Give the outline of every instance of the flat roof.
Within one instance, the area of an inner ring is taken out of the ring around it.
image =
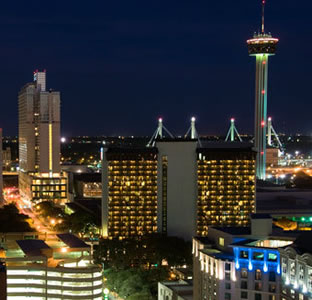
[[[22,251],[28,256],[43,256],[42,252],[41,254],[41,249],[50,249],[50,247],[42,240],[31,239],[27,240],[17,240],[16,242]]]
[[[221,231],[225,233],[226,233],[237,236],[242,235],[250,235],[251,233],[251,228],[249,227],[212,227],[213,229]]]
[[[57,237],[64,243],[69,247],[72,248],[90,248],[90,246],[86,244],[86,243],[74,235],[69,233],[65,233],[61,234],[57,234]]]
[[[253,144],[248,142],[241,142],[233,141],[235,142],[216,141],[201,141],[201,147],[198,148],[199,152],[202,149],[209,149],[213,150],[222,149],[231,149],[229,150],[238,149],[244,149],[249,150],[253,149]]]
[[[269,238],[265,239],[248,239],[234,243],[230,246],[241,246],[259,248],[269,248],[273,249],[282,248],[290,245],[293,244],[293,241],[284,239],[274,238]]]

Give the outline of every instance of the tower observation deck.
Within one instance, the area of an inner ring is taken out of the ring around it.
[[[250,56],[255,56],[256,58],[255,94],[255,124],[254,145],[257,151],[256,166],[256,177],[265,181],[266,163],[266,144],[267,122],[267,97],[268,75],[268,62],[269,56],[275,55],[276,50],[276,46],[278,42],[278,38],[273,38],[271,34],[264,32],[264,14],[265,0],[262,0],[262,26],[261,33],[255,34],[252,39],[247,40],[248,50]]]

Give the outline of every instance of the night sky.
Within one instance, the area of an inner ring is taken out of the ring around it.
[[[260,28],[261,0],[215,1],[184,1],[180,0],[154,1],[150,0],[136,1],[103,0],[99,1],[19,1],[1,2],[0,19],[0,84],[1,94],[0,123],[5,135],[17,134],[17,95],[20,88],[32,79],[32,72],[36,69],[47,69],[47,87],[60,91],[62,98],[62,135],[149,135],[153,133],[159,116],[163,116],[165,126],[175,134],[184,134],[189,126],[189,119],[193,114],[198,120],[197,127],[200,134],[225,134],[232,116],[236,117],[238,130],[242,133],[251,133],[253,129],[254,105],[254,79],[255,63],[254,58],[248,56],[246,42]],[[277,56],[270,58],[269,73],[268,110],[273,119],[275,130],[290,133],[301,132],[312,135],[312,101],[311,97],[312,75],[312,62],[311,58],[312,36],[312,1],[293,1],[267,0],[266,13],[266,29],[280,39]]]

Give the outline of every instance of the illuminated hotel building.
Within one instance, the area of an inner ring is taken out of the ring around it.
[[[102,184],[103,188],[102,207],[102,231],[104,236],[121,238],[155,232],[176,236],[189,240],[196,234],[205,236],[209,225],[220,226],[248,226],[250,213],[255,211],[255,154],[251,144],[237,143],[199,143],[195,140],[179,139],[157,140],[155,147],[125,148],[127,147],[109,148],[103,154]]]
[[[21,195],[27,199],[36,202],[47,200],[52,200],[56,203],[61,204],[67,199],[66,193],[67,187],[66,178],[62,176],[60,165],[60,93],[56,91],[46,90],[46,72],[40,72],[36,71],[34,74],[34,81],[25,85],[18,94],[19,121],[19,186]]]
[[[7,273],[7,300],[29,299],[38,300],[46,300],[50,299],[61,300],[65,299],[98,300],[102,300],[103,288],[103,280],[102,267],[92,263],[91,248],[78,238],[70,234],[58,234],[57,237],[46,241],[35,239],[5,241],[5,248],[1,254],[6,263]]]
[[[282,267],[284,249],[289,249],[296,239],[296,236],[277,230],[272,232],[272,219],[264,215],[254,215],[251,224],[251,228],[245,227],[240,228],[228,227],[219,228],[213,227],[209,227],[208,237],[197,237],[193,239],[193,265],[194,299],[229,300],[245,299],[254,300],[288,300],[293,299],[308,300],[312,299],[302,294],[295,298],[295,292],[292,286],[289,284],[289,292],[285,291],[285,287],[282,272]],[[307,277],[298,282],[298,288],[301,283],[299,291],[305,288],[305,284],[310,280]],[[293,272],[295,272],[295,263],[289,262],[292,264]],[[304,270],[310,270],[304,262],[305,266]],[[294,278],[292,285],[297,282]],[[288,270],[285,264],[284,269]]]
[[[250,148],[241,147],[235,148],[231,145],[232,148],[197,148],[198,158],[198,190],[197,213],[197,235],[205,237],[208,233],[208,226],[248,226],[251,213],[255,212],[255,159],[256,153]]]
[[[106,209],[102,215],[103,233],[104,236],[125,238],[131,236],[140,235],[157,232],[157,152],[155,148],[144,148],[142,149],[109,149],[105,154],[105,158],[103,161],[103,191],[103,205]]]

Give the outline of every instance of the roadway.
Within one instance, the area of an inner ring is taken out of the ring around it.
[[[23,214],[28,215],[31,220],[32,220],[32,224],[30,224],[36,231],[44,233],[48,233],[53,234],[53,232],[49,226],[45,223],[43,223],[41,219],[37,216],[31,208],[31,202],[28,200],[24,199],[18,194],[18,190],[13,188],[9,188],[11,189],[5,189],[4,198],[5,203],[7,204],[11,203],[15,203],[20,213]]]

